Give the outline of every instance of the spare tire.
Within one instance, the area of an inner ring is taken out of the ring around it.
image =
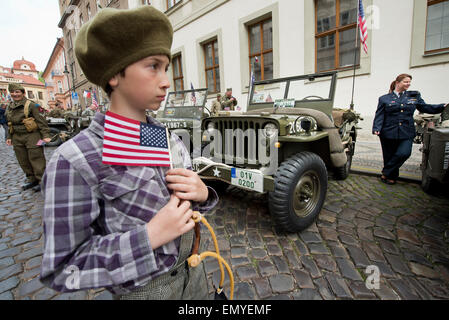
[[[63,143],[61,138],[59,134],[60,132],[60,130],[56,128],[52,127],[50,127],[50,135],[53,139],[48,143],[46,143],[46,146],[53,147],[55,147],[60,145]]]

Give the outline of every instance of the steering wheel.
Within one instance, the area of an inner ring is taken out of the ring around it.
[[[208,118],[211,114],[211,112],[205,105],[204,108],[207,112],[208,114]]]
[[[302,99],[303,100],[309,100],[309,98],[317,98],[323,100],[325,99],[319,96],[313,95],[309,95],[311,96],[307,96]]]

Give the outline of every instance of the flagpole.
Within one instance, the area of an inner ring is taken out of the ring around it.
[[[357,11],[357,15],[356,38],[355,42],[354,61],[353,78],[352,91],[352,95],[350,107],[350,110],[354,110],[354,94],[355,86],[356,70],[357,54],[358,48],[357,43],[358,45],[359,31],[359,22],[360,4],[360,0],[358,2]]]
[[[170,164],[170,169],[173,169],[172,155],[171,150],[170,139],[169,135],[169,131],[167,127],[166,126],[166,130],[167,142],[169,154]]]

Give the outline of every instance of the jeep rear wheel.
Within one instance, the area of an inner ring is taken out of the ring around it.
[[[317,218],[321,210],[324,203],[327,191],[327,184],[328,178],[325,164],[319,156],[310,152],[304,152],[295,155],[281,164],[275,175],[275,190],[269,193],[269,205],[270,211],[277,225],[286,231],[291,232],[298,232],[303,230],[310,226]]]
[[[355,142],[352,141],[352,138],[348,145],[348,151],[346,152],[347,160],[346,164],[344,166],[335,168],[334,171],[334,178],[337,180],[345,180],[349,175],[350,170],[351,168],[355,147]]]
[[[423,190],[425,192],[431,195],[434,195],[437,189],[439,184],[437,180],[429,176],[426,171],[427,168],[422,171],[422,176],[421,187]]]

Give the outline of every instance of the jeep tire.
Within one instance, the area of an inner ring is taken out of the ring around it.
[[[344,166],[335,168],[334,171],[334,178],[337,180],[345,180],[349,175],[349,174],[351,167],[355,148],[355,144],[352,140],[349,145],[349,150],[346,152],[347,160],[346,164]]]
[[[317,218],[323,206],[327,192],[328,176],[325,164],[319,156],[310,152],[303,152],[295,155],[282,163],[275,175],[275,187],[273,192],[269,192],[269,209],[277,225],[286,231],[291,233],[302,231],[311,225]]]
[[[421,187],[423,191],[431,195],[434,195],[438,189],[439,183],[437,180],[429,176],[426,171],[427,167],[426,169],[422,170],[422,176]]]
[[[62,144],[62,140],[59,134],[60,132],[60,130],[56,128],[52,127],[50,127],[50,135],[52,138],[52,140],[48,143],[46,143],[46,146],[53,147],[54,147],[58,146]]]

